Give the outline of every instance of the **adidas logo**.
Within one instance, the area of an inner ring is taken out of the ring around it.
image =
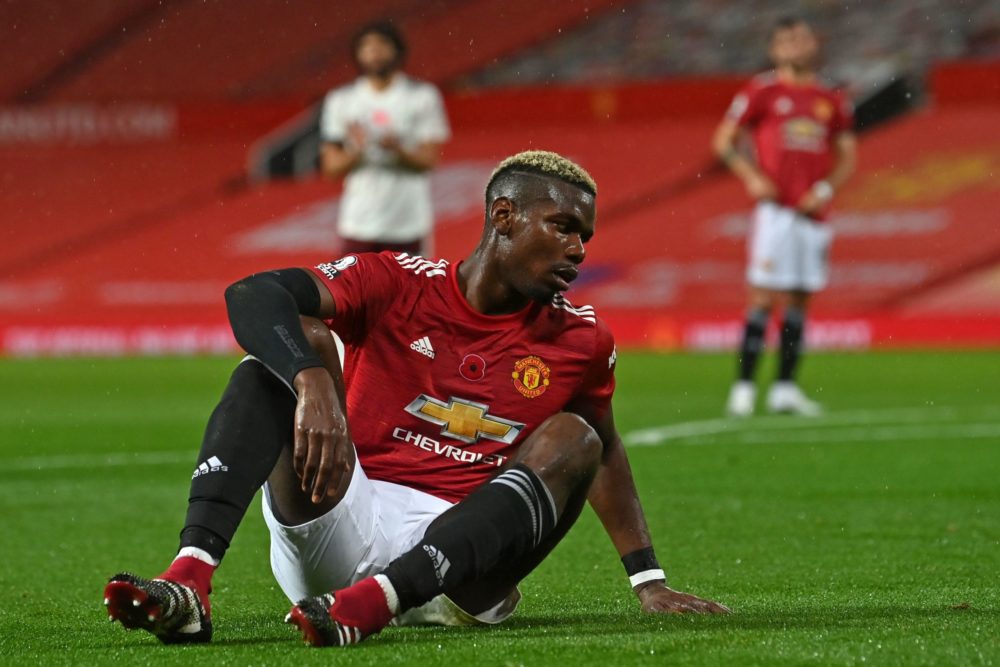
[[[412,342],[411,343],[409,348],[431,359],[435,359],[435,352],[430,340],[427,336],[425,336]]]
[[[211,456],[208,460],[199,464],[192,474],[192,479],[211,472],[224,472],[228,471],[228,466],[224,465],[221,460],[215,456]]]
[[[450,562],[440,550],[433,546],[424,544],[423,548],[432,561],[439,586],[444,586],[444,578],[450,567]]]

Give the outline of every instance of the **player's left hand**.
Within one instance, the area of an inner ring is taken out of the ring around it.
[[[394,152],[400,152],[402,148],[401,142],[398,136],[394,134],[385,134],[379,141],[379,145],[384,149]]]
[[[635,590],[636,594],[640,599],[642,610],[648,613],[700,613],[725,614],[731,611],[722,604],[686,593],[672,590],[661,581],[652,581],[642,585]]]

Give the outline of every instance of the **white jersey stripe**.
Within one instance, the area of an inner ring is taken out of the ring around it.
[[[428,277],[446,276],[449,263],[447,260],[432,261],[419,256],[411,256],[406,253],[400,253],[394,256],[394,257],[401,267],[418,275],[424,275]]]
[[[556,294],[553,298],[551,304],[555,308],[560,309],[573,314],[590,323],[596,324],[596,314],[592,306],[588,305],[577,307],[573,306],[562,294]]]

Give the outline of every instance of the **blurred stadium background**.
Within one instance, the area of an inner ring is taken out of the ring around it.
[[[597,240],[572,299],[596,304],[625,346],[664,349],[729,349],[735,345],[743,303],[743,242],[749,206],[740,186],[711,160],[708,136],[740,82],[763,65],[767,27],[781,13],[796,12],[814,20],[824,38],[827,71],[845,82],[857,106],[862,137],[860,170],[838,201],[833,286],[819,299],[809,335],[812,348],[1000,346],[1000,5],[994,0],[884,0],[880,2],[581,0],[547,3],[530,0],[297,0],[12,0],[0,4],[4,38],[0,86],[0,353],[9,356],[233,352],[221,296],[226,283],[259,269],[314,263],[337,255],[338,189],[316,176],[316,106],[325,91],[354,77],[347,44],[358,24],[392,16],[411,42],[407,71],[442,86],[455,135],[432,179],[437,216],[436,255],[458,260],[480,233],[482,188],[492,166],[505,155],[530,147],[557,150],[582,161],[601,183]]]

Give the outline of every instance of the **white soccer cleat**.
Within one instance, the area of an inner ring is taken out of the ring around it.
[[[727,416],[743,418],[752,416],[754,411],[756,399],[756,388],[753,382],[747,381],[738,381],[732,385],[727,402],[726,410]]]
[[[823,410],[820,404],[807,398],[794,382],[780,381],[772,384],[767,397],[767,407],[770,412],[792,414],[809,417],[814,417],[822,414]]]

